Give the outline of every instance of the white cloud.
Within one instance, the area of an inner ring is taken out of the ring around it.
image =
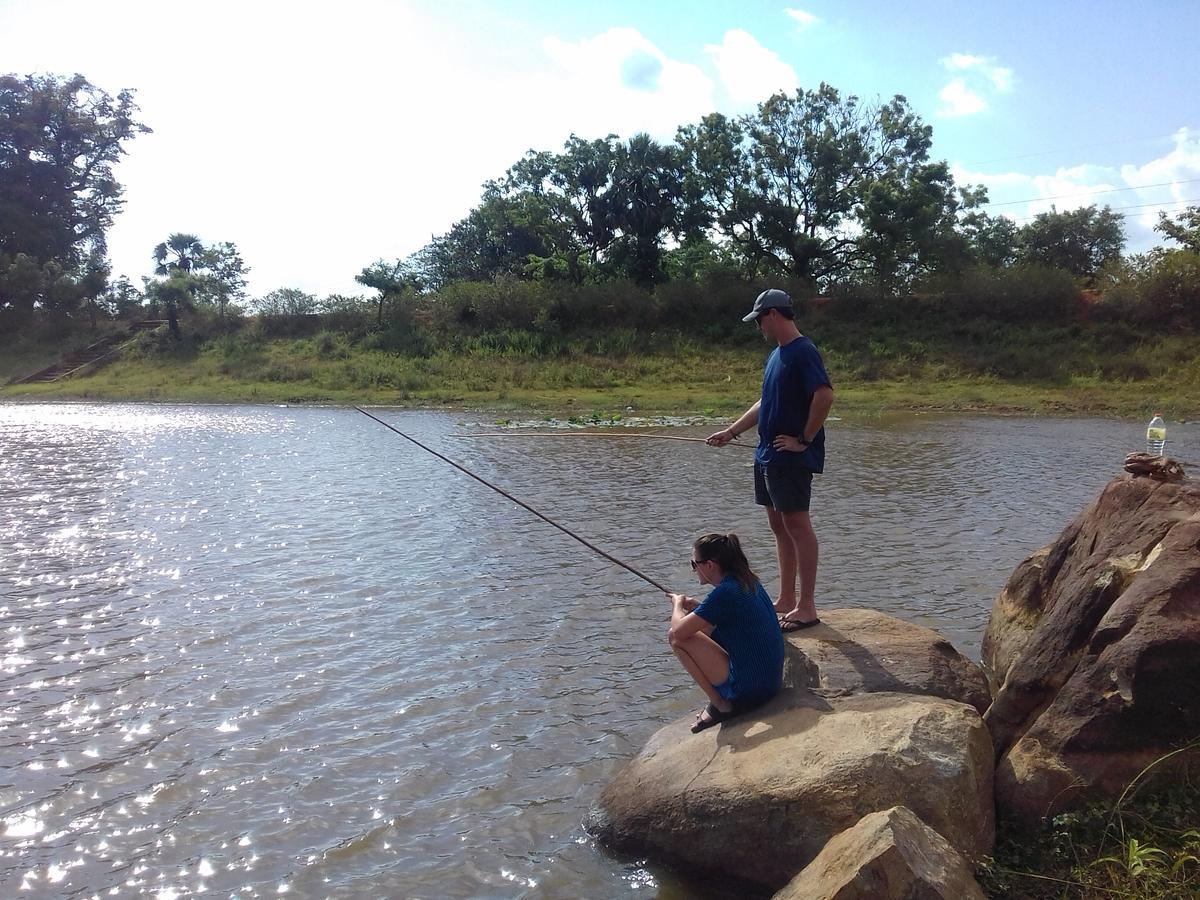
[[[152,248],[174,231],[193,232],[206,241],[235,241],[251,269],[250,290],[256,296],[286,285],[319,294],[364,292],[352,277],[375,259],[407,256],[462,218],[479,200],[481,183],[501,175],[529,149],[559,149],[573,131],[584,138],[647,131],[661,140],[716,108],[714,80],[698,66],[675,62],[634,29],[618,29],[573,43],[543,39],[545,32],[486,7],[465,32],[454,17],[436,17],[390,0],[366,0],[338,6],[282,5],[210,0],[199,18],[190,7],[133,3],[98,4],[89,0],[52,0],[15,4],[0,3],[0,34],[27,35],[29,40],[5,43],[5,71],[81,72],[110,93],[135,87],[142,119],[155,130],[130,142],[115,175],[126,188],[125,206],[108,235],[114,275],[149,276]]]
[[[996,90],[1002,93],[1007,93],[1012,90],[1014,82],[1014,75],[1011,69],[1000,67],[993,67],[989,73],[989,77]]]
[[[942,65],[949,71],[962,71],[980,67],[986,63],[986,59],[980,56],[960,53],[956,52],[941,60]]]
[[[796,22],[799,30],[803,31],[817,24],[821,21],[818,17],[806,11],[793,8],[785,8],[785,13]]]
[[[968,87],[962,78],[954,78],[938,93],[943,105],[937,109],[937,114],[944,117],[955,117],[971,115],[986,109],[987,104],[980,96]]]
[[[1128,252],[1140,252],[1163,241],[1153,230],[1160,211],[1173,215],[1190,205],[1196,205],[1200,196],[1200,130],[1181,128],[1173,137],[1174,146],[1167,154],[1143,163],[1114,166],[1078,165],[1058,168],[1052,173],[1037,174],[977,172],[956,165],[952,171],[958,184],[981,184],[988,187],[991,204],[986,211],[994,215],[1006,215],[1022,225],[1040,213],[1054,209],[1064,211],[1092,205],[1102,208],[1107,206],[1124,215]]]
[[[800,83],[792,66],[782,61],[777,54],[764,47],[751,35],[743,30],[735,29],[726,32],[721,45],[705,45],[705,52],[713,59],[722,83],[731,100],[738,104],[749,104],[763,101],[772,94],[780,91],[793,92]]]
[[[1120,177],[1131,186],[1136,186],[1140,197],[1148,198],[1152,195],[1165,199],[1162,204],[1128,211],[1127,223],[1134,217],[1141,228],[1152,229],[1158,220],[1158,211],[1164,211],[1170,216],[1192,205],[1200,205],[1200,132],[1200,130],[1181,127],[1173,137],[1175,146],[1168,154],[1140,166],[1128,164],[1120,167]]]
[[[534,90],[534,96],[542,94],[542,104],[555,103],[577,111],[571,129],[584,134],[605,134],[613,131],[627,137],[635,131],[646,131],[660,138],[671,138],[676,127],[700,118],[713,109],[713,82],[696,66],[672,60],[634,28],[613,28],[593,38],[571,43],[552,36],[543,40],[543,48],[557,70],[557,79]]]
[[[988,102],[984,95],[1009,93],[1013,89],[1015,77],[1012,69],[998,65],[995,58],[956,52],[941,59],[940,63],[948,72],[957,73],[938,93],[943,104],[938,110],[938,114],[945,117],[956,117],[975,114],[988,108]]]

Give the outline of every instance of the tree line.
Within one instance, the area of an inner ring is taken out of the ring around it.
[[[82,76],[0,76],[0,328],[14,330],[36,321],[151,313],[169,319],[174,330],[181,310],[211,309],[219,321],[238,316],[248,305],[269,316],[299,316],[370,304],[377,329],[396,322],[401,301],[435,303],[464,283],[525,282],[564,286],[625,284],[652,291],[658,286],[781,282],[807,295],[853,291],[879,298],[960,289],[984,272],[1051,269],[1136,314],[1151,308],[1179,311],[1191,322],[1200,308],[1200,206],[1160,220],[1156,230],[1179,247],[1126,257],[1123,218],[1107,206],[1044,212],[1023,226],[986,212],[987,194],[983,187],[957,184],[946,161],[932,159],[933,133],[902,96],[871,104],[828,85],[771,96],[746,115],[709,114],[662,144],[645,134],[587,139],[571,135],[560,151],[532,150],[483,187],[479,202],[466,216],[410,257],[369,264],[355,277],[375,298],[315,297],[285,287],[248,302],[245,264],[234,242],[213,242],[179,231],[147,253],[155,275],[136,287],[127,278],[112,280],[105,237],[124,200],[114,169],[130,140],[148,132],[129,90],[112,97]]]

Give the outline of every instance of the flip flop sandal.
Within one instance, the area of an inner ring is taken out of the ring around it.
[[[820,619],[816,618],[808,621],[803,621],[780,618],[780,625],[781,631],[788,633],[813,627],[820,624]]]

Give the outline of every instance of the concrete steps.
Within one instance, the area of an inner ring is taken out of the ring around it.
[[[132,323],[127,331],[112,334],[84,348],[72,352],[50,366],[12,382],[18,384],[51,383],[71,376],[113,354],[143,331],[152,330],[167,324],[165,319],[147,319]]]

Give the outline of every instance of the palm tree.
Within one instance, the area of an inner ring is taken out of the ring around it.
[[[155,275],[168,276],[175,271],[190,272],[199,255],[204,252],[204,247],[196,235],[176,233],[169,236],[167,241],[156,246],[153,255],[156,262]],[[175,258],[170,258],[173,253]]]

